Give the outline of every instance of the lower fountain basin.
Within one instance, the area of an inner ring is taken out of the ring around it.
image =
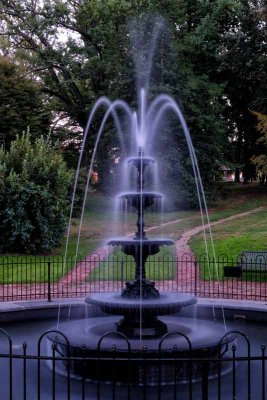
[[[103,316],[64,322],[60,324],[60,331],[63,332],[68,339],[71,349],[83,350],[90,352],[97,350],[98,345],[102,336],[108,333],[113,334],[105,338],[100,346],[100,351],[113,353],[115,348],[119,355],[126,352],[127,346],[126,339],[116,333],[116,325],[121,317],[118,316]],[[169,316],[160,318],[168,325],[168,333],[175,333],[165,340],[162,346],[163,351],[168,353],[172,352],[175,344],[180,351],[189,351],[189,347],[187,341],[180,334],[186,335],[192,344],[192,351],[196,351],[204,349],[217,348],[219,341],[225,333],[223,323],[197,319],[195,321],[190,318],[173,316]],[[159,344],[162,338],[150,338],[142,339],[142,345],[140,348],[140,337],[129,339],[131,351],[139,353],[145,348],[150,355],[154,354],[158,357]],[[54,341],[63,346],[67,346],[65,340],[60,336],[54,333],[46,335],[49,340]]]
[[[54,343],[59,354],[64,356],[68,354],[75,357],[87,357],[86,361],[75,361],[69,366],[71,375],[78,378],[82,377],[90,381],[101,381],[106,383],[114,381],[118,384],[125,384],[130,382],[137,385],[143,385],[144,375],[147,385],[157,385],[160,372],[162,384],[173,385],[174,369],[177,373],[176,382],[186,382],[189,378],[194,380],[201,379],[202,369],[202,361],[192,363],[192,368],[188,370],[188,363],[184,365],[182,358],[191,357],[195,359],[214,358],[222,356],[229,344],[235,340],[235,334],[227,336],[224,342],[219,345],[220,338],[224,335],[224,327],[222,323],[199,320],[194,320],[187,318],[178,318],[174,316],[162,317],[162,321],[167,325],[169,335],[164,338],[144,338],[140,343],[140,338],[126,338],[115,331],[120,318],[114,316],[108,317],[104,316],[82,320],[78,320],[61,324],[60,329],[69,340],[69,349],[63,338],[53,333],[47,335],[48,341]],[[216,376],[218,366],[211,362],[207,364],[209,377]],[[66,373],[66,366],[62,362],[61,373]],[[191,350],[187,341],[183,335],[187,337],[191,344]],[[129,374],[129,364],[131,369]]]
[[[41,387],[41,400],[49,400],[53,399],[52,384],[52,370],[47,367],[48,363],[45,359],[40,359],[41,375],[40,385],[37,379],[37,359],[26,358],[27,368],[27,374],[24,380],[23,364],[25,360],[22,356],[22,343],[27,342],[27,354],[37,356],[37,347],[40,336],[49,329],[57,327],[57,313],[58,303],[56,299],[51,303],[35,300],[30,302],[2,303],[1,328],[8,332],[13,342],[12,350],[14,357],[12,367],[13,375],[13,399],[23,399],[23,390],[26,386],[27,398],[36,400],[38,387]],[[266,342],[266,306],[264,302],[224,300],[225,311],[227,319],[227,331],[241,331],[249,340],[251,348],[251,356],[261,356],[261,345]],[[236,373],[236,397],[243,400],[248,398],[248,368],[250,368],[251,398],[255,400],[262,398],[262,360],[249,362],[245,360],[236,362],[235,367],[230,373],[222,377],[221,396],[222,400],[233,400],[233,374]],[[147,400],[154,400],[159,398],[159,389],[162,400],[178,399],[190,399],[188,392],[189,383],[169,386],[158,385],[154,377],[155,386],[148,387],[132,385],[116,385],[116,399],[127,399],[129,387],[131,400],[142,399],[146,395]],[[75,378],[71,380],[71,400],[81,400],[83,387],[86,399],[97,400],[100,395],[101,400],[110,400],[114,398],[112,391],[113,384],[90,384],[90,372],[86,371],[89,380],[83,384],[82,375],[76,374]],[[213,323],[213,309],[211,305],[215,306],[216,318],[221,315],[218,306],[222,301],[201,299],[201,303],[196,310],[185,309],[189,328],[193,329],[199,325],[204,329],[203,336],[206,332],[205,323]],[[59,331],[63,325],[63,321],[67,321],[67,317],[71,317],[73,324],[73,331],[78,332],[79,327],[75,328],[75,318],[89,318],[97,317],[95,308],[84,306],[83,301],[72,301],[72,306],[69,314],[68,301],[62,303]],[[62,361],[57,360],[55,364],[59,375],[55,375],[55,400],[64,400],[68,399],[66,368]],[[0,358],[0,368],[1,399],[10,399],[9,370],[10,358]],[[218,399],[218,381],[216,377],[216,369],[214,369],[214,379],[209,379],[207,391],[209,399]],[[203,400],[201,379],[191,385],[193,391],[192,400]],[[239,336],[236,355],[247,357],[247,343]],[[1,355],[9,354],[8,342],[2,337],[0,344]],[[180,316],[161,317],[165,321],[175,318],[177,323],[184,324]],[[41,355],[47,356],[47,346],[41,346]],[[221,366],[232,365],[232,361],[222,361]],[[235,315],[244,316],[243,320],[233,319]],[[45,339],[48,344],[50,355],[52,342]],[[230,352],[225,355],[232,357],[231,344],[229,345]],[[225,330],[218,322],[221,330],[218,335]],[[157,361],[155,360],[154,372],[157,368]],[[179,382],[183,382],[181,377],[179,369]],[[215,331],[218,325],[213,324]],[[192,314],[196,315],[196,319],[192,318]],[[147,374],[152,373],[152,367]],[[164,347],[169,344],[166,340]],[[194,373],[194,380],[198,380]],[[223,369],[224,374],[228,371]],[[212,377],[211,370],[209,377]],[[99,387],[99,396],[97,392]]]

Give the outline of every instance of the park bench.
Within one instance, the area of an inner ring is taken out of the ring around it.
[[[224,266],[224,277],[241,277],[243,272],[258,273],[263,273],[267,272],[267,251],[242,251],[239,256],[237,262],[237,266]]]

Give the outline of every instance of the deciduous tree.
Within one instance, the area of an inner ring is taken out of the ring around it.
[[[68,171],[61,155],[54,147],[49,138],[39,137],[31,144],[31,138],[29,133],[24,133],[11,143],[10,150],[6,151],[1,147],[0,152],[0,239],[0,252],[37,253],[46,253],[61,243],[66,227],[70,200],[70,186],[72,182],[72,174]]]
[[[10,58],[4,57],[0,57],[0,144],[9,149],[11,141],[15,140],[16,136],[29,128],[33,131],[36,137],[44,133],[48,133],[50,120],[50,113],[45,107],[44,100],[41,95],[41,88],[37,81],[29,77],[26,69]]]

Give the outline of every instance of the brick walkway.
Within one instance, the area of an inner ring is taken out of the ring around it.
[[[201,225],[184,232],[179,240],[175,242],[177,261],[177,275],[175,280],[156,281],[156,285],[159,290],[188,292],[195,293],[200,297],[227,298],[236,299],[259,300],[267,301],[267,291],[265,282],[257,282],[243,281],[239,278],[229,278],[220,282],[203,280],[201,278],[199,269],[194,260],[194,257],[188,244],[192,236],[201,232],[204,228],[208,229],[207,225],[203,226]],[[51,284],[50,289],[51,297],[84,297],[87,293],[99,291],[120,291],[123,283],[106,280],[88,282],[89,273],[94,270],[107,255],[106,249],[102,247],[96,250],[96,253],[87,257],[82,261],[77,263],[77,267],[72,270],[56,283]],[[47,298],[49,289],[47,283],[41,283],[37,284],[12,284],[0,285],[0,301],[35,299]],[[211,223],[211,227],[237,218],[241,218],[248,215],[263,210],[263,206],[258,208],[245,212],[217,221]],[[176,220],[161,224],[165,226],[179,222],[181,220]],[[148,228],[149,232],[159,227],[157,226]]]

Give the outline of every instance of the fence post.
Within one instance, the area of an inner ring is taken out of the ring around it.
[[[124,264],[123,260],[121,260],[121,289],[125,288],[124,287],[123,276],[124,270],[123,272]]]
[[[197,261],[195,258],[194,262],[195,276],[194,289],[194,293],[196,297],[197,295]]]
[[[201,364],[202,364],[201,366],[202,370],[201,375],[202,396],[201,400],[208,400],[209,396],[209,389],[208,385],[209,379],[208,381],[209,373],[209,361],[202,361]]]
[[[47,301],[49,302],[53,301],[51,299],[51,263],[52,262],[48,261],[48,288]]]

